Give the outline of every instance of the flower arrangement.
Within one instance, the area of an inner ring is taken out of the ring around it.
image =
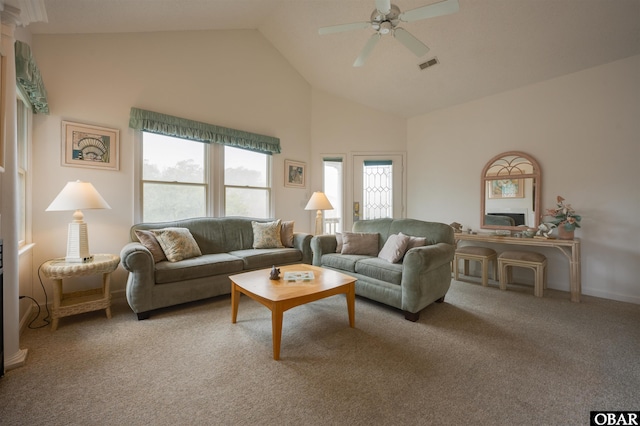
[[[572,231],[580,227],[581,216],[576,214],[575,210],[570,205],[565,203],[565,199],[561,196],[557,196],[557,207],[554,209],[546,209],[545,215],[555,218],[548,223],[550,223],[558,227],[562,225],[566,231]]]

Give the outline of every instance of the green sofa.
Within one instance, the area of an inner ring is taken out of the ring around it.
[[[312,237],[311,248],[313,252],[313,265],[337,270],[356,277],[356,294],[385,304],[404,311],[405,318],[411,321],[417,321],[422,309],[434,302],[442,302],[450,286],[451,280],[451,263],[455,254],[454,231],[449,225],[412,219],[376,219],[355,222],[352,229],[353,233],[378,234],[378,245],[369,255],[337,253],[338,241],[335,235],[324,235]],[[381,251],[390,236],[400,233],[410,236],[425,238],[424,245],[408,249],[399,263],[392,263],[373,254]]]
[[[123,247],[120,254],[122,265],[129,273],[126,288],[127,301],[140,320],[149,318],[152,311],[156,309],[230,293],[231,289],[229,276],[251,270],[266,268],[279,265],[303,263],[311,264],[312,254],[310,247],[311,234],[293,232],[293,247],[254,249],[252,221],[269,223],[270,219],[256,219],[241,217],[225,217],[221,218],[203,217],[160,223],[142,223],[132,226],[130,230],[130,242]],[[141,243],[135,231],[141,230],[173,228],[188,228],[203,255],[172,262],[165,260],[156,263],[151,251]]]

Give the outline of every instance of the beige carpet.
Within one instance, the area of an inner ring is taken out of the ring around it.
[[[444,303],[429,306],[416,324],[405,320],[400,312],[358,297],[356,301],[356,329],[349,329],[345,298],[339,295],[285,312],[281,361],[272,360],[270,311],[243,296],[236,325],[230,323],[230,297],[223,297],[165,310],[139,322],[124,300],[115,300],[111,321],[101,311],[62,319],[58,330],[26,330],[20,346],[29,350],[27,366],[9,371],[0,382],[0,425],[176,425],[199,424],[226,425],[260,424],[311,425],[481,424],[514,425],[588,425],[590,410],[638,410],[640,382],[640,306],[589,297],[579,304],[571,303],[567,293],[547,290],[543,299],[533,297],[532,287],[512,287],[507,291],[454,281]]]

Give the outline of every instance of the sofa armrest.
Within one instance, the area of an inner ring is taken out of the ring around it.
[[[135,313],[145,312],[151,310],[152,292],[155,281],[155,264],[151,252],[139,242],[131,242],[124,246],[120,254],[121,262],[125,270],[129,271],[126,288],[126,296],[129,304]]]
[[[312,264],[316,266],[321,266],[321,259],[324,254],[331,253],[335,253],[337,246],[337,240],[335,235],[320,235],[314,236],[311,240],[311,249],[313,253],[313,260]]]
[[[455,246],[447,243],[439,243],[432,245],[414,248],[408,251],[403,260],[402,289],[402,309],[411,312],[417,312],[420,308],[437,300],[445,295],[451,283],[451,263],[454,258]]]
[[[293,247],[301,251],[302,253],[302,263],[311,264],[312,260],[312,256],[311,243],[312,235],[307,233],[294,232],[293,237]]]

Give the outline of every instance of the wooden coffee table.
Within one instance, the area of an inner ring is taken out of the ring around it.
[[[280,280],[270,280],[270,269],[259,270],[230,276],[232,287],[231,291],[232,305],[232,323],[236,323],[240,295],[244,294],[261,303],[272,311],[272,326],[273,356],[274,360],[279,360],[282,330],[283,314],[288,309],[337,294],[346,294],[350,328],[355,326],[355,278],[332,270],[305,264],[281,266]],[[314,279],[306,281],[292,282],[284,280],[285,272],[296,272],[313,271]]]

